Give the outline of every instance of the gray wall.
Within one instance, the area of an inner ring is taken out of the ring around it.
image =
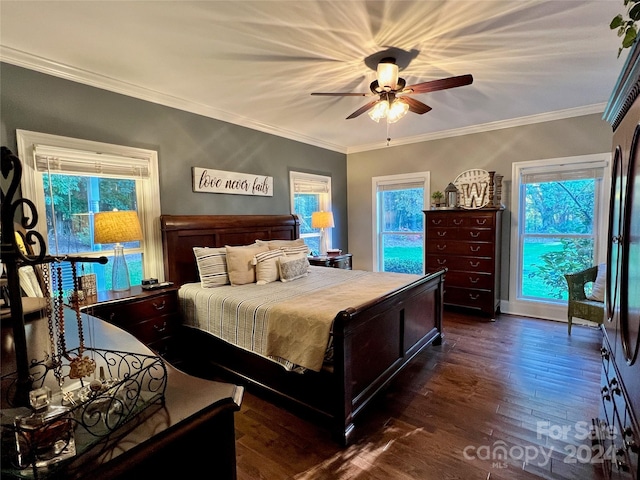
[[[333,192],[332,200],[336,226],[332,231],[334,246],[347,246],[346,155],[179,110],[88,86],[0,62],[0,141],[17,154],[16,129],[20,129],[154,150],[158,151],[162,214],[286,214],[290,212],[289,187],[289,171],[294,170],[331,176]],[[274,180],[274,197],[269,197],[200,193],[192,192],[191,166],[271,176]]]
[[[509,262],[509,247],[511,168],[513,162],[610,152],[612,143],[611,126],[601,119],[600,113],[584,116],[443,139],[352,154],[347,156],[349,239],[349,246],[355,268],[372,269],[372,177],[379,176],[424,171],[431,171],[431,191],[442,190],[463,171],[473,168],[480,168],[504,175],[503,203],[508,207],[503,216],[502,298],[506,299]]]

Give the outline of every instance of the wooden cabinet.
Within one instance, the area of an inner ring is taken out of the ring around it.
[[[602,467],[606,479],[635,480],[640,479],[640,259],[640,118],[640,50],[637,42],[630,54],[605,112],[605,118],[614,128],[611,188],[607,242],[607,285],[603,331],[601,387],[601,406],[598,419],[594,422],[597,440],[604,455]]]
[[[179,356],[176,339],[181,323],[181,319],[177,294],[178,287],[174,286],[152,290],[144,290],[139,286],[135,286],[126,292],[99,292],[97,296],[93,296],[86,299],[81,306],[81,310],[118,326],[132,334],[151,349],[168,360],[177,361]]]
[[[427,272],[446,268],[444,301],[445,305],[460,306],[479,310],[488,316],[494,317],[499,307],[500,265],[501,210],[496,208],[474,210],[425,210],[425,227],[426,235],[425,264]]]
[[[320,257],[319,256],[309,257],[309,261],[311,265],[319,266],[323,266],[343,269],[352,270],[352,254],[348,253],[347,254],[333,255],[332,256]]]

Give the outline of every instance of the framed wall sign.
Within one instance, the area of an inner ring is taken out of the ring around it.
[[[217,193],[262,196],[273,196],[273,177],[266,176],[225,171],[196,167],[192,167],[193,183],[193,192]]]

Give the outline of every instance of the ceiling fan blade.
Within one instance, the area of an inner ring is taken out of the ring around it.
[[[369,96],[373,95],[370,93],[323,93],[313,92],[315,93],[311,93],[311,95],[322,96]]]
[[[345,119],[351,119],[356,117],[367,111],[381,101],[379,98],[368,103],[354,112]]]
[[[409,111],[419,114],[423,114],[429,112],[433,108],[413,98],[409,97],[401,97],[402,101],[406,102],[409,106]]]
[[[408,86],[401,92],[405,94],[417,94],[443,90],[468,85],[473,82],[473,78],[471,74],[467,74],[465,75],[452,77],[436,80],[421,83]]]

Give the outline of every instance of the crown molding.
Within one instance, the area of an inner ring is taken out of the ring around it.
[[[193,113],[240,126],[340,153],[349,154],[373,150],[388,148],[386,141],[349,147],[320,140],[259,122],[195,102],[173,96],[53,61],[8,47],[0,45],[0,61],[68,80],[120,94]],[[605,112],[606,102],[583,107],[562,110],[507,120],[436,132],[394,140],[391,146],[398,146],[490,131]]]
[[[473,134],[514,127],[565,119],[598,113],[603,113],[607,103],[600,103],[587,106],[561,110],[500,121],[447,130],[416,136],[403,138],[391,141],[391,146],[395,146],[411,144],[453,137]],[[386,141],[371,144],[356,146],[347,148],[347,154],[387,148]]]
[[[346,147],[323,141],[283,129],[257,122],[251,119],[220,110],[198,103],[125,82],[43,58],[5,46],[0,45],[0,61],[68,80],[120,94],[204,116],[262,132],[341,153],[346,153]]]

